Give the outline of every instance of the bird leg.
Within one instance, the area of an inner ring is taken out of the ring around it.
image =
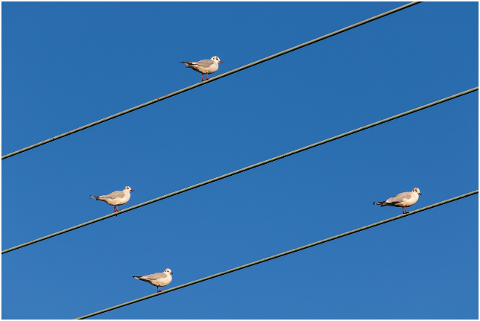
[[[404,214],[408,213],[405,208],[405,206],[403,206],[403,214]]]
[[[206,80],[210,79],[208,77],[208,71],[206,75]]]
[[[162,290],[161,291],[160,286],[157,286],[157,293],[161,292]]]

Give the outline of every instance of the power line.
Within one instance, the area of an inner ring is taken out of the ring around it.
[[[147,205],[194,189],[220,180],[249,170],[275,161],[310,149],[330,142],[359,132],[376,126],[396,119],[445,102],[473,92],[478,91],[478,86],[468,90],[436,101],[387,118],[353,130],[344,133],[327,139],[289,152],[263,161],[231,172],[208,180],[176,191],[148,201],[136,205],[122,210],[118,212],[112,213],[60,231],[51,234],[10,248],[1,252],[4,254],[35,243],[60,235],[85,226],[104,220],[113,216],[119,215],[124,213]]]
[[[376,126],[396,119],[445,102],[473,92],[478,91],[478,86],[468,90],[436,101],[410,110],[384,119],[356,129],[344,133],[327,139],[286,153],[263,161],[231,172],[208,180],[176,191],[148,201],[136,205],[122,210],[118,212],[112,213],[60,231],[54,233],[8,249],[3,251],[2,254],[45,240],[100,221],[150,204],[194,189],[220,180],[249,170],[275,161],[310,149],[330,142],[359,132]]]
[[[102,123],[126,114],[155,103],[169,98],[219,79],[267,61],[320,41],[344,32],[394,13],[415,5],[422,2],[412,2],[370,18],[312,40],[293,47],[262,59],[256,61],[233,70],[209,79],[200,83],[195,84],[174,92],[115,114],[96,121],[40,142],[16,151],[2,156],[2,160],[16,155],[32,149],[75,133]]]
[[[249,267],[271,260],[297,252],[321,244],[346,236],[384,224],[390,222],[439,206],[471,196],[478,193],[478,190],[476,190],[450,199],[403,214],[387,219],[368,225],[346,232],[309,244],[284,252],[259,260],[222,272],[218,273],[168,289],[161,292],[152,294],[105,309],[89,314],[82,316],[76,319],[85,319],[100,314],[119,308],[157,296],[161,295],[205,281]]]

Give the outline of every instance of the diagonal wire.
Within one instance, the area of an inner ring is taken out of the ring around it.
[[[176,191],[148,201],[130,207],[114,213],[109,214],[63,230],[54,233],[19,245],[2,251],[2,254],[45,240],[100,221],[150,204],[185,192],[214,182],[252,169],[275,161],[310,149],[330,142],[359,132],[396,119],[419,111],[442,103],[451,100],[478,90],[478,86],[471,89],[436,101],[387,118],[370,124],[347,132],[327,139],[286,153],[266,160],[240,169],[182,189]]]
[[[152,294],[105,309],[89,314],[82,316],[76,319],[85,319],[100,314],[119,308],[161,295],[202,282],[249,267],[287,255],[324,243],[349,235],[362,231],[390,222],[439,206],[462,199],[463,198],[478,194],[478,190],[468,193],[433,204],[416,210],[371,224],[346,232],[309,244],[259,260],[222,272],[218,273],[168,289],[161,292]]]
[[[147,205],[194,189],[220,180],[249,170],[275,161],[310,149],[330,142],[359,132],[376,126],[399,118],[419,111],[442,103],[468,94],[478,90],[478,86],[468,90],[436,101],[384,119],[356,129],[344,133],[327,139],[286,153],[263,161],[231,172],[208,180],[176,191],[148,201],[136,205],[111,214],[106,215],[54,233],[7,249],[1,252],[4,254],[12,251],[74,230],[106,219]]]
[[[278,57],[304,47],[344,32],[394,13],[415,5],[422,2],[412,2],[383,13],[351,25],[328,34],[293,47],[275,54],[256,61],[225,73],[209,79],[209,80],[198,83],[147,102],[123,111],[69,131],[32,145],[8,154],[2,156],[2,160],[51,142],[75,133],[102,123],[126,114],[139,109],[166,99],[219,79],[259,64]]]

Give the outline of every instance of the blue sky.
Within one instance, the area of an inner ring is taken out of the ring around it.
[[[478,4],[474,2],[448,3],[426,2],[97,126],[2,161],[2,250],[113,212],[113,208],[88,197],[132,186],[132,198],[122,209],[478,86]],[[70,319],[154,293],[156,288],[131,277],[173,269],[172,287],[400,214],[401,208],[381,208],[371,204],[419,186],[423,194],[412,210],[478,189],[478,96],[477,92],[400,119],[92,225],[2,255],[2,317],[10,319]],[[179,63],[219,56],[223,63],[215,76],[402,5],[396,2],[234,3],[27,3],[2,2],[2,156],[19,149],[199,82],[202,76]],[[416,215],[97,316],[104,319],[312,318],[316,319],[397,318],[478,318],[478,196],[472,196]]]

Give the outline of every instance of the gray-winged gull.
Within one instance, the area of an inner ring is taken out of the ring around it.
[[[168,285],[172,280],[172,276],[170,276],[174,273],[168,268],[163,272],[160,272],[148,275],[142,276],[133,276],[133,278],[147,282],[157,287],[157,293],[161,291],[160,287]]]
[[[411,206],[417,202],[419,198],[419,195],[422,195],[419,188],[415,188],[410,192],[403,192],[382,202],[374,202],[373,204],[377,205],[386,206],[390,206],[403,207],[403,214],[407,213],[409,212],[406,212],[405,208]]]
[[[129,186],[127,186],[122,190],[124,191],[115,191],[111,193],[106,195],[96,196],[90,195],[93,199],[104,201],[108,204],[114,206],[114,212],[120,211],[118,209],[118,205],[122,205],[129,201],[130,197],[130,192],[134,192],[133,191]]]
[[[218,69],[218,63],[223,63],[220,59],[219,57],[215,56],[210,59],[204,59],[197,62],[186,62],[182,61],[182,63],[186,65],[186,68],[190,68],[202,74],[202,81],[204,81],[203,76],[205,73],[206,75],[206,80],[208,80],[208,74],[215,73]]]

